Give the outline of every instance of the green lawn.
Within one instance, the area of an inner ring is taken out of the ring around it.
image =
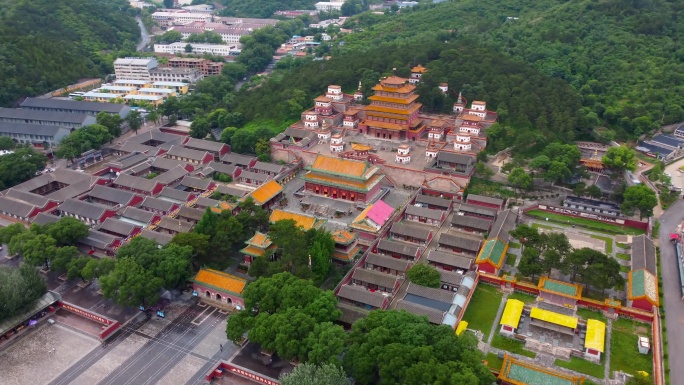
[[[532,226],[534,228],[541,228],[551,230],[558,230],[558,228],[556,227],[545,225],[540,224],[536,223],[533,223]]]
[[[615,256],[620,259],[629,261],[631,258],[630,254],[622,253],[616,253]]]
[[[591,235],[592,238],[604,241],[605,243],[605,250],[606,254],[610,255],[612,254],[613,246],[613,241],[611,238],[599,236],[597,235]]]
[[[616,242],[616,245],[621,248],[627,250],[631,249],[631,245],[622,243]]]
[[[610,371],[622,371],[629,374],[634,375],[639,371],[644,371],[652,375],[652,351],[645,355],[639,353],[637,347],[638,335],[651,337],[650,325],[637,322],[621,318],[612,323],[612,337],[610,342],[611,348]]]
[[[578,308],[577,313],[578,316],[585,320],[591,319],[595,319],[601,321],[605,323],[607,321],[605,316],[600,312],[599,312],[584,308]]]
[[[570,216],[566,216],[554,213],[545,212],[540,210],[532,210],[526,213],[526,214],[530,216],[542,219],[547,219],[550,221],[566,224],[574,225],[597,231],[615,234],[636,235],[645,234],[643,230],[627,227],[615,225],[585,218],[579,218]]]
[[[630,273],[628,272],[632,269],[628,266],[621,265],[620,267],[620,271],[626,273]]]
[[[495,353],[489,353],[485,354],[485,359],[487,362],[487,366],[491,369],[497,370],[501,370],[501,369],[503,365],[503,359],[499,358]]]
[[[507,253],[506,256],[506,260],[505,264],[511,266],[515,266],[516,260],[517,262],[517,257],[515,254]]]
[[[599,378],[600,379],[604,378],[604,364],[599,364],[593,363],[581,358],[575,357],[571,357],[570,362],[558,359],[553,363],[557,366],[572,370],[577,372]]]
[[[479,284],[471,299],[463,318],[469,324],[468,329],[478,330],[484,333],[485,339],[487,339],[490,331],[495,320],[497,311],[503,296],[495,287],[484,284]]]
[[[493,337],[492,343],[492,347],[498,348],[513,353],[519,354],[528,357],[532,358],[536,357],[536,353],[529,351],[524,349],[524,343],[515,339],[505,337],[498,333]]]
[[[520,243],[512,242],[511,242],[507,245],[509,245],[509,248],[514,248],[518,249],[521,248],[521,244]]]
[[[508,299],[514,299],[519,300],[526,304],[532,303],[536,301],[536,297],[532,295],[516,292],[514,292],[508,296]]]

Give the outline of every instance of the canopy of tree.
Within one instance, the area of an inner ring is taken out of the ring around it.
[[[0,189],[4,189],[12,187],[34,177],[37,171],[42,170],[45,166],[47,162],[46,156],[34,150],[28,146],[20,146],[14,150],[14,153],[3,155],[0,159]]]
[[[160,249],[155,242],[142,237],[137,237],[119,249],[115,265],[111,270],[98,279],[105,298],[112,298],[119,304],[129,306],[152,305],[158,301],[162,288],[172,289],[182,287],[192,273],[191,259],[193,252],[192,247],[171,243]]]
[[[112,57],[102,53],[103,50],[119,50],[134,51],[141,32],[132,16],[135,12],[126,0],[0,0],[0,85],[0,105],[9,106],[20,97],[38,95],[74,83],[80,79],[112,73]]]
[[[440,286],[440,274],[436,268],[430,265],[422,263],[420,263],[412,266],[407,272],[407,277],[411,282],[419,285],[428,287],[437,288]]]
[[[285,375],[280,378],[281,385],[349,385],[350,382],[346,374],[343,369],[332,364],[325,364],[319,366],[308,363],[306,363],[296,366],[292,372]]]
[[[28,306],[46,292],[47,288],[46,283],[35,268],[27,264],[23,264],[18,268],[4,266],[0,266],[0,322],[11,317],[21,313]]]
[[[639,184],[633,186],[627,187],[623,195],[623,201],[621,208],[626,214],[630,214],[634,213],[634,210],[639,210],[640,216],[641,218],[653,216],[653,209],[658,205],[658,200],[654,191],[644,184]]]
[[[94,149],[98,149],[114,138],[108,128],[100,124],[94,124],[92,125],[83,127],[72,132],[67,136],[62,139],[55,153],[57,157],[65,159],[72,159],[77,157],[84,152]]]
[[[543,73],[566,82],[580,93],[583,107],[580,116],[581,126],[604,124],[617,131],[619,137],[632,137],[647,132],[660,124],[670,124],[684,120],[684,93],[671,90],[681,90],[684,85],[684,64],[681,46],[676,45],[684,33],[684,27],[680,21],[684,9],[679,2],[660,0],[623,1],[619,0],[595,1],[581,1],[545,0],[532,2],[516,0],[503,3],[492,0],[465,0],[456,2],[445,2],[435,5],[420,5],[411,9],[403,9],[398,16],[390,15],[382,16],[363,14],[348,23],[348,27],[363,28],[363,32],[347,35],[342,50],[370,50],[387,41],[405,42],[420,39],[427,35],[440,36],[442,41],[449,39],[467,40],[490,46],[502,53],[525,61]],[[542,105],[549,105],[549,100],[538,94]],[[519,98],[533,97],[522,89]],[[446,31],[453,31],[452,37]]]
[[[474,337],[467,332],[457,337],[452,328],[445,325],[435,326],[429,323],[425,317],[420,317],[404,311],[373,311],[366,317],[355,322],[347,339],[343,363],[344,367],[357,384],[366,385],[374,384],[389,385],[409,384],[424,385],[432,384],[459,385],[489,385],[494,381],[494,377],[482,363],[482,353],[476,349],[476,342]]]
[[[318,1],[316,0],[231,0],[219,0],[226,7],[219,12],[223,16],[254,17],[261,18],[270,18],[277,10],[315,9],[314,4]]]

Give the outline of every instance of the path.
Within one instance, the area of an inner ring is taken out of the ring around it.
[[[149,44],[151,39],[150,38],[149,34],[140,17],[136,17],[136,20],[140,29],[141,33],[141,40],[136,47],[137,51],[143,51],[148,44]]]
[[[610,366],[611,348],[612,326],[612,321],[609,317],[606,322],[605,348],[604,357],[604,363],[605,361],[604,370],[604,378],[609,380],[610,372]]]
[[[661,226],[659,235],[661,242],[661,274],[663,283],[665,319],[668,341],[668,356],[674,359],[684,357],[684,305],[681,299],[681,292],[677,257],[674,247],[666,241],[671,233],[675,232],[678,226],[684,219],[684,200],[677,200],[660,218]],[[671,364],[670,369],[671,385],[684,385],[684,365]]]

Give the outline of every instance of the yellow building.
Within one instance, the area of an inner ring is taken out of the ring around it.
[[[88,92],[81,96],[85,101],[102,102],[121,102],[122,98],[122,95],[114,93],[92,92]]]
[[[99,92],[97,91],[104,92],[114,94],[124,95],[129,94],[134,94],[138,91],[136,87],[124,86],[113,86],[105,85],[94,91],[95,92]]]
[[[115,86],[133,87],[137,89],[150,87],[152,83],[149,81],[144,80],[140,80],[120,79],[122,80],[117,80],[112,83]]]
[[[159,81],[152,83],[152,87],[157,88],[163,88],[172,89],[176,91],[176,93],[183,95],[188,93],[189,89],[189,85],[186,83],[180,82]]]
[[[158,106],[163,103],[164,99],[162,96],[154,95],[129,94],[123,97],[124,101],[129,104],[134,103],[146,103],[150,104],[154,106]]]
[[[145,88],[141,88],[138,90],[138,94],[143,95],[148,95],[161,96],[165,99],[172,96],[176,96],[177,95],[175,90],[167,88],[156,88],[149,87]]]

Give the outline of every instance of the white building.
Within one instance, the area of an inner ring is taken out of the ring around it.
[[[127,58],[119,58],[114,62],[115,74],[118,79],[145,80],[150,81],[150,71],[158,66],[158,61],[154,58],[134,58],[131,57]]]
[[[319,2],[315,4],[315,7],[318,12],[323,12],[340,11],[342,6],[344,3],[344,1],[334,0],[335,1],[327,2]]]
[[[212,17],[210,14],[189,12],[188,10],[170,10],[166,11],[159,11],[155,12],[150,16],[161,26],[178,25],[182,25],[198,21],[203,22],[211,21]]]
[[[235,45],[227,45],[209,44],[193,43],[177,42],[170,44],[154,44],[154,53],[161,53],[171,54],[182,53],[186,53],[186,47],[189,43],[192,48],[192,53],[198,54],[202,54],[206,53],[221,56],[228,56],[236,49]]]
[[[182,9],[192,13],[206,14],[208,15],[212,13],[214,9],[215,8],[211,5],[207,4],[200,4],[196,5],[181,6]]]
[[[172,27],[168,30],[173,30],[181,33],[184,40],[193,34],[201,34],[202,32],[209,31],[216,33],[220,35],[224,43],[229,44],[238,45],[241,37],[252,33],[252,29],[237,28],[231,27],[210,27],[198,28],[187,26],[181,26],[177,27]]]

